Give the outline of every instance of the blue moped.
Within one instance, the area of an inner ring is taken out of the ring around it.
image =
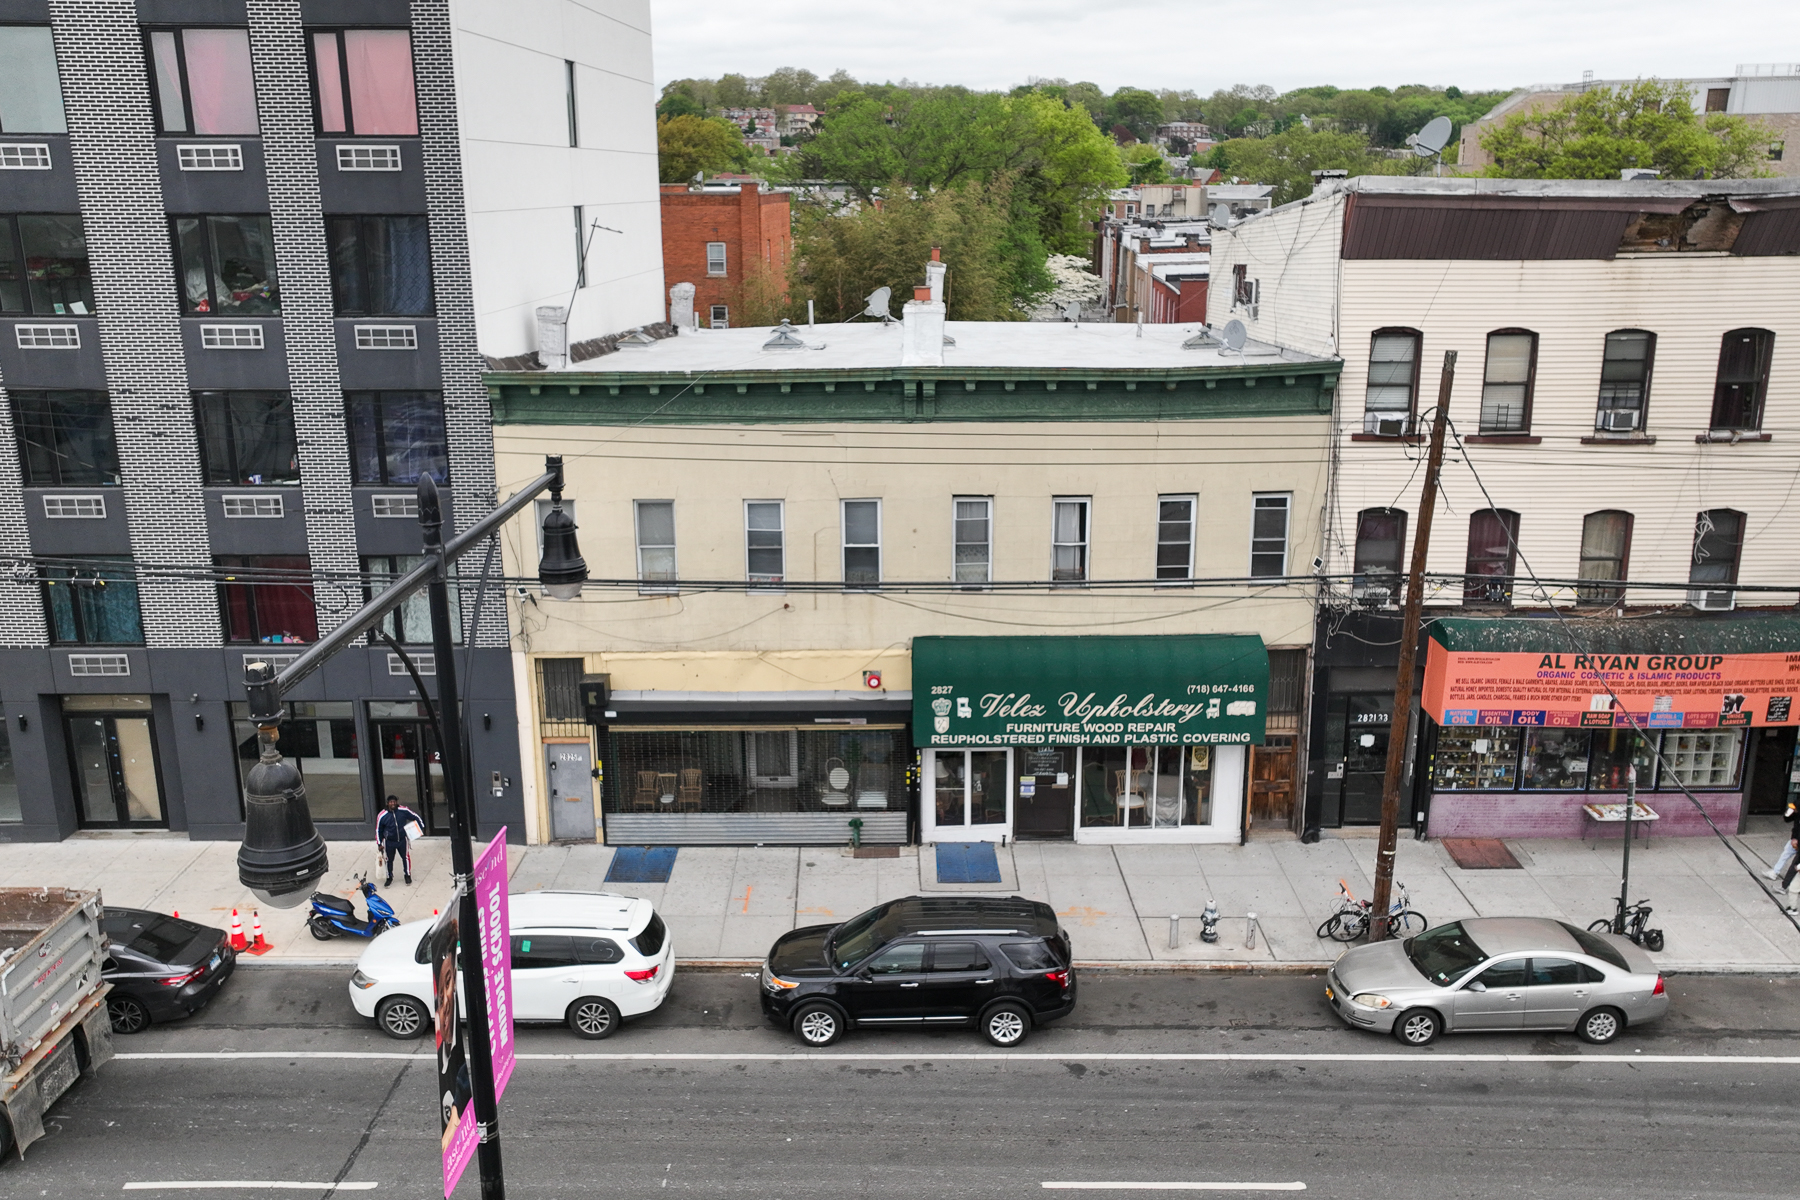
[[[367,919],[359,918],[351,901],[316,891],[311,897],[311,910],[306,920],[315,939],[328,940],[341,936],[372,938],[385,930],[398,927],[401,923],[391,906],[377,894],[375,887],[364,874],[357,877],[358,890],[366,899]]]

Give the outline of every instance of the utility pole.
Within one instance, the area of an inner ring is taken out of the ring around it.
[[[1385,939],[1397,844],[1398,825],[1415,677],[1422,604],[1423,581],[1438,490],[1449,404],[1453,386],[1457,351],[1446,351],[1430,439],[1426,475],[1421,489],[1403,613],[1399,660],[1391,718],[1382,803],[1380,833],[1368,937],[1371,942]]]

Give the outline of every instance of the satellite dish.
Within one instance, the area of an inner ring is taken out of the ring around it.
[[[1224,348],[1232,352],[1241,351],[1247,341],[1247,329],[1241,320],[1232,319],[1224,326],[1221,337]]]
[[[863,315],[881,318],[885,321],[892,320],[889,307],[892,293],[891,287],[884,286],[877,289],[866,298],[866,306]]]
[[[1081,313],[1081,303],[1073,300],[1064,305],[1063,314],[1065,320],[1071,322],[1079,324]]]
[[[1443,115],[1434,118],[1423,127],[1415,137],[1413,148],[1414,154],[1422,158],[1433,156],[1441,152],[1449,140],[1452,129],[1451,120]]]

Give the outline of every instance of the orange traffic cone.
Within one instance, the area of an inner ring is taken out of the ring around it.
[[[253,910],[253,918],[249,950],[253,953],[258,954],[267,951],[270,947],[266,940],[258,911]]]
[[[245,938],[242,922],[238,910],[234,907],[229,933],[229,943],[232,950],[241,952],[247,949],[248,944]]]

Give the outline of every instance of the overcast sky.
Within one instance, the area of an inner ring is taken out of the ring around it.
[[[898,79],[1002,89],[1038,76],[1094,81],[1109,92],[1122,85],[1192,89],[1203,94],[1237,83],[1266,83],[1282,90],[1324,82],[1346,87],[1424,83],[1475,90],[1579,79],[1587,68],[1599,79],[1730,73],[1739,62],[1800,61],[1800,4],[1792,0],[1740,0],[1725,6],[1683,0],[1517,0],[1505,5],[1407,0],[1306,0],[1214,2],[1203,0],[819,0],[792,6],[653,0],[656,82],[733,72],[758,76],[780,66],[805,67],[824,77],[840,66],[862,81]]]

